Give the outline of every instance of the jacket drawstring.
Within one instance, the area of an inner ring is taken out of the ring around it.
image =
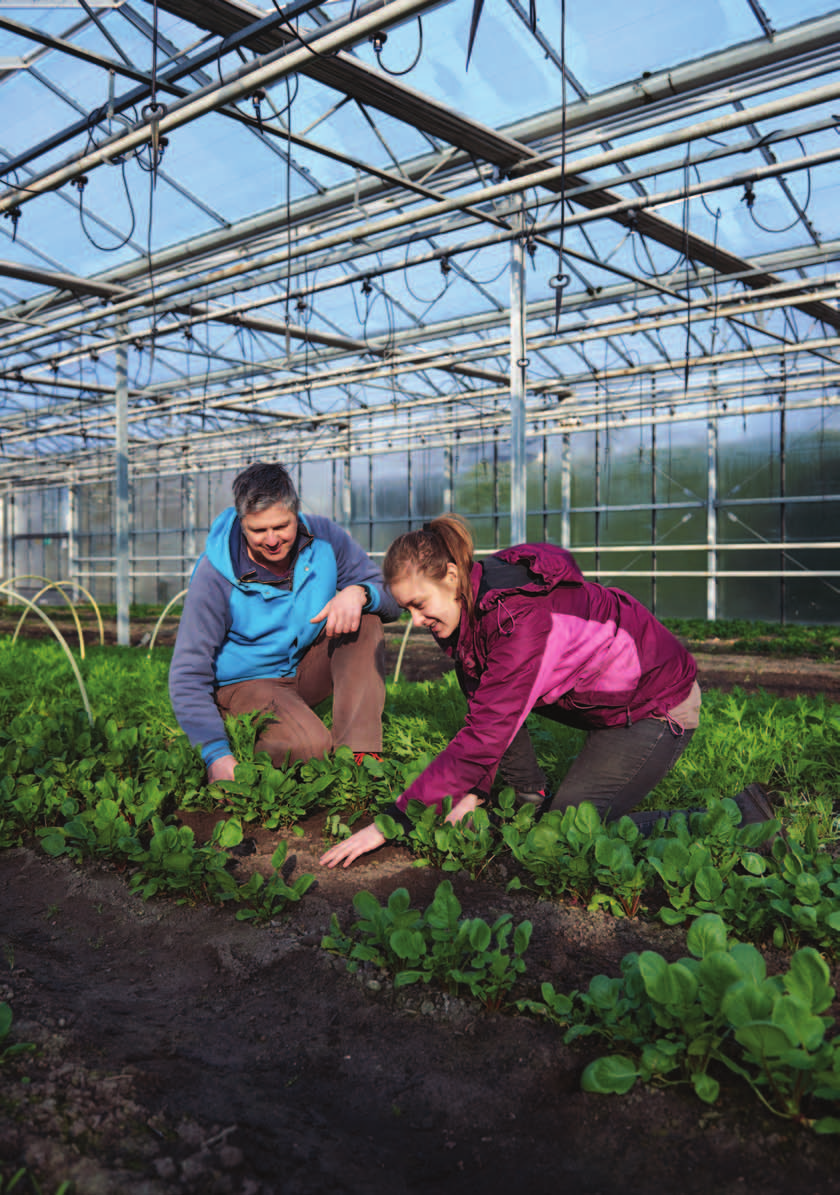
[[[499,598],[497,604],[497,620],[499,632],[508,638],[513,632],[515,628],[515,618],[505,606],[503,600]],[[503,610],[510,622],[510,628],[506,630],[502,623],[500,610]]]

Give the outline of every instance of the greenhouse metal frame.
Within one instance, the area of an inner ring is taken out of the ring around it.
[[[448,508],[470,517],[481,552],[526,539],[549,539],[573,550],[587,574],[634,592],[661,614],[838,622],[840,463],[838,253],[833,204],[840,157],[840,12],[801,4],[727,0],[704,16],[701,6],[633,6],[504,2],[250,5],[232,0],[30,4],[0,4],[0,100],[6,117],[2,164],[0,508],[3,577],[66,580],[118,605],[124,642],[130,602],[170,602],[185,586],[213,516],[229,502],[231,477],[251,459],[282,459],[294,474],[306,509],[332,515],[375,555],[400,531]]]

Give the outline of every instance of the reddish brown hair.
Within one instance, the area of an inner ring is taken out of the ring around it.
[[[468,525],[463,518],[455,514],[445,514],[427,522],[421,530],[407,532],[397,538],[387,550],[383,564],[384,581],[389,585],[407,572],[413,570],[438,582],[445,577],[448,563],[455,563],[458,579],[458,596],[465,604],[469,617],[473,618],[474,598],[470,577],[473,565],[474,541]]]

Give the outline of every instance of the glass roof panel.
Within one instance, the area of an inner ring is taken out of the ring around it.
[[[74,159],[142,122],[148,89],[121,113],[106,111],[112,83],[102,66],[0,29],[0,59],[27,57],[32,67],[0,75],[5,162],[26,154],[0,192],[4,339],[0,355],[0,421],[15,443],[26,443],[12,416],[23,406],[41,414],[52,446],[110,433],[111,419],[79,387],[114,384],[116,343],[127,341],[131,384],[138,392],[134,435],[167,440],[210,418],[218,428],[247,427],[251,412],[310,413],[365,402],[383,412],[420,395],[441,396],[428,425],[455,418],[443,400],[470,392],[466,420],[505,399],[510,358],[511,259],[519,220],[524,218],[526,355],[533,387],[572,378],[577,389],[641,387],[639,378],[675,393],[706,385],[712,353],[734,377],[749,371],[762,383],[785,368],[775,346],[811,335],[829,340],[839,324],[834,290],[818,302],[777,299],[778,287],[832,276],[835,251],[817,243],[833,234],[837,171],[835,32],[824,35],[820,61],[795,53],[767,78],[749,66],[768,47],[756,5],[730,0],[686,8],[645,0],[641,7],[568,5],[565,36],[573,130],[567,141],[568,203],[562,228],[560,18],[539,4],[537,36],[526,27],[518,1],[486,0],[470,65],[465,68],[470,7],[439,6],[416,17],[391,27],[378,55],[367,34],[350,41],[322,82],[319,58],[297,76],[269,78],[258,104],[247,76],[255,51],[228,52],[177,83],[188,94],[242,77],[237,106],[167,128],[165,153],[156,161],[147,140],[113,163],[85,160],[83,186]],[[140,1],[98,14],[101,28],[67,8],[0,9],[4,17],[65,37],[82,50],[146,73],[189,47],[219,47],[219,39],[180,15],[202,13],[178,0],[159,4],[157,56],[150,41],[156,10]],[[662,89],[639,103],[638,79],[683,65],[692,77],[689,95]],[[222,0],[206,11],[232,30],[254,19],[254,8]],[[735,112],[791,95],[792,109],[721,127]],[[825,10],[765,4],[774,30]],[[300,17],[301,27],[352,15],[344,2]],[[805,107],[798,96],[806,87],[835,85],[820,107]],[[158,78],[157,97],[175,122],[182,102]],[[41,176],[65,164],[58,189],[38,195]],[[737,45],[726,74],[703,56]],[[116,105],[138,85],[122,73],[112,80]],[[522,178],[532,155],[554,175]],[[568,274],[557,321],[554,283]],[[270,53],[281,45],[276,30],[259,47]],[[76,282],[39,275],[38,270],[66,271]],[[590,98],[575,109],[576,79]]]
[[[745,0],[706,0],[701,4],[679,5],[662,0],[642,0],[629,6],[621,0],[609,0],[596,5],[579,2],[568,5],[566,40],[568,61],[575,75],[592,92],[641,76],[757,36],[760,31]]]

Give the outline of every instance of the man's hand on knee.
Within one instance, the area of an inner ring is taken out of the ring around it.
[[[325,633],[328,638],[356,632],[359,628],[363,608],[367,601],[367,592],[362,586],[353,584],[336,594],[310,622],[314,623],[326,620]]]

